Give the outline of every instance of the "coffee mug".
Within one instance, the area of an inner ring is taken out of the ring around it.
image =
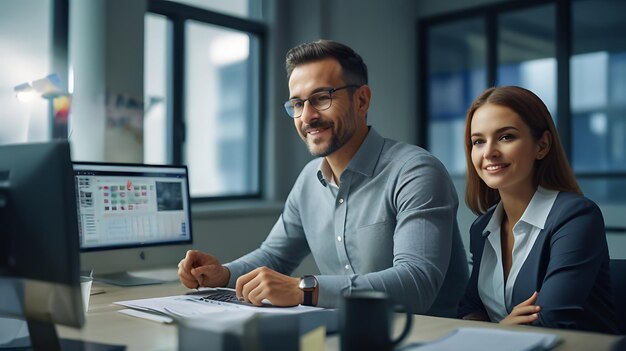
[[[385,292],[375,291],[355,292],[354,294],[343,298],[340,307],[340,335],[342,351],[364,351],[368,350],[385,351],[391,350],[407,336],[412,324],[412,315],[404,308],[393,304]],[[391,338],[393,316],[395,311],[404,311],[406,315],[406,320],[403,332],[395,339]]]

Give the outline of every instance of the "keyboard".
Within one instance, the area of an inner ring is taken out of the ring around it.
[[[188,293],[187,295],[191,295],[200,296],[200,301],[212,302],[214,301],[232,303],[245,306],[264,307],[270,307],[273,305],[267,300],[263,300],[262,306],[257,306],[251,303],[244,301],[240,301],[236,296],[235,290],[222,288],[216,288],[218,289],[202,290],[196,291]]]
[[[201,292],[202,297],[200,299],[203,301],[216,301],[232,303],[249,306],[254,306],[253,304],[243,301],[239,300],[236,296],[235,291],[231,290],[206,290]]]

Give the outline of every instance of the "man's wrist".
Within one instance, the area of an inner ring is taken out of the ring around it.
[[[222,280],[221,288],[222,287],[227,287],[230,281],[231,272],[230,271],[227,267],[222,265],[223,270],[222,268],[223,276],[226,278]]]

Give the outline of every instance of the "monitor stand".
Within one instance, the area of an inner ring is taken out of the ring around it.
[[[33,350],[40,350],[61,351],[60,342],[56,332],[55,326],[50,322],[45,322],[26,318],[30,339]]]
[[[110,284],[121,286],[135,286],[157,284],[168,282],[173,282],[178,281],[177,269],[165,268],[167,269],[159,269],[142,271],[122,272],[118,272],[94,275],[95,280]]]

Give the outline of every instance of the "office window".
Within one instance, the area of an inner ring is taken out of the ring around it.
[[[48,113],[48,101],[34,94],[23,101],[17,99],[14,90],[16,86],[43,78],[50,74],[52,46],[51,38],[52,16],[52,0],[26,0],[22,1],[0,1],[0,105],[2,109],[0,113],[0,144],[49,140],[51,132],[51,125]]]
[[[498,17],[498,37],[497,48],[498,58],[497,85],[515,85],[522,86],[532,91],[542,99],[548,108],[556,122],[557,118],[556,93],[556,30],[555,25],[556,12],[554,4],[504,13]]]
[[[239,32],[189,20],[186,29],[186,96],[184,160],[189,165],[191,189],[195,196],[215,196],[238,195],[258,191],[258,122],[258,109],[255,109],[256,93],[254,87],[258,86],[258,49],[258,41],[244,32]]]
[[[155,145],[152,150],[145,153],[158,163],[186,164],[189,169],[191,196],[196,199],[255,197],[260,196],[260,160],[261,154],[260,133],[262,102],[260,85],[261,81],[265,28],[263,23],[232,16],[233,12],[242,17],[254,6],[245,1],[220,2],[204,1],[194,1],[196,5],[219,4],[219,12],[168,1],[152,0],[147,4],[149,12],[146,16],[146,48],[151,44],[158,59],[145,67],[158,77],[146,77],[146,82],[152,86],[146,89],[146,105],[155,107],[153,123],[156,131],[151,137],[146,137],[146,149]],[[146,54],[146,62],[154,60]],[[153,115],[147,115],[146,124]],[[241,13],[242,8],[249,9]]]
[[[479,19],[472,19],[449,24],[434,26],[429,32],[428,41],[429,45],[428,58],[429,65],[428,88],[429,99],[428,110],[428,149],[444,163],[452,175],[462,175],[465,170],[465,163],[463,139],[465,115],[468,106],[476,95],[486,88],[486,60],[485,49],[486,43],[484,22]]]
[[[626,11],[626,2],[617,0],[590,1],[585,0],[572,2],[572,55],[570,60],[572,132],[572,162],[575,172],[582,175],[585,191],[591,196],[611,202],[623,202],[626,197],[626,113],[626,42],[623,37],[626,27],[626,20],[622,14]]]
[[[419,80],[420,125],[429,133],[418,140],[442,160],[452,175],[462,176],[464,169],[463,155],[456,141],[449,141],[459,137],[463,127],[459,115],[479,93],[474,91],[469,98],[463,93],[469,90],[473,67],[440,68],[456,58],[467,64],[475,62],[477,57],[485,57],[484,86],[496,85],[520,85],[536,93],[546,104],[556,122],[559,134],[578,180],[587,196],[601,203],[624,203],[626,198],[626,41],[622,38],[626,28],[626,2],[619,0],[581,0],[508,2],[477,7],[420,20],[419,31],[427,33],[426,40],[418,41],[420,56],[420,71],[428,78]],[[484,34],[479,34],[466,24],[472,22],[485,24]],[[485,45],[474,45],[474,52],[468,52],[468,42],[481,42]],[[453,41],[445,39],[454,36],[466,39]]]

